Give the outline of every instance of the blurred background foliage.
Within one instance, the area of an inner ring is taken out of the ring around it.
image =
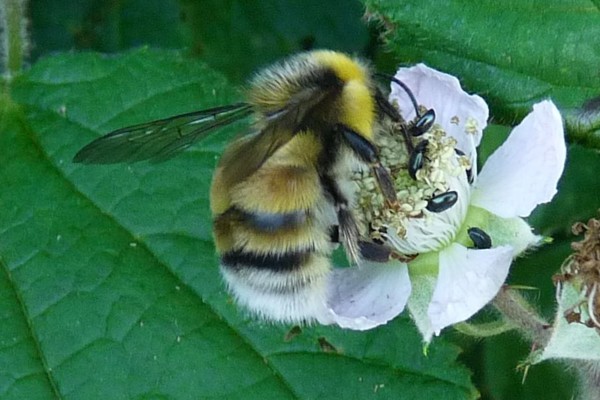
[[[435,1],[374,1],[280,0],[83,0],[36,0],[30,2],[31,65],[53,53],[90,51],[120,53],[141,46],[180,50],[191,59],[199,59],[226,76],[237,87],[255,70],[286,55],[313,48],[327,48],[357,54],[373,61],[379,70],[391,73],[398,65],[422,62],[458,76],[468,91],[480,93],[490,104],[492,119],[497,124],[489,129],[481,149],[483,161],[509,132],[508,126],[521,119],[533,102],[552,96],[565,116],[572,115],[587,100],[600,94],[600,74],[595,63],[600,57],[597,29],[600,24],[597,2],[555,1],[469,2],[455,0],[441,4]],[[550,279],[570,252],[570,224],[594,216],[599,205],[600,161],[595,150],[588,148],[592,140],[578,140],[573,129],[567,167],[555,201],[537,209],[529,220],[539,233],[555,238],[553,243],[518,261],[511,271],[511,283],[536,287],[528,294],[546,317],[552,318],[555,292]],[[451,331],[444,334],[464,350],[458,359],[472,371],[472,380],[483,399],[571,399],[575,379],[562,365],[545,363],[531,368],[523,383],[523,372],[515,369],[529,352],[529,345],[511,333],[483,340],[472,340]],[[393,348],[397,344],[391,341],[387,345]]]

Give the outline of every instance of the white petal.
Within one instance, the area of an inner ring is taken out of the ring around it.
[[[487,160],[476,182],[471,203],[503,217],[527,217],[538,204],[550,201],[556,192],[556,187],[564,168],[566,152],[562,119],[556,106],[549,100],[534,105],[533,110],[512,132],[506,141]]]
[[[411,287],[406,264],[395,261],[384,264],[367,262],[363,262],[360,267],[334,269],[329,282],[329,289],[328,305],[332,321],[342,327],[357,330],[367,330],[386,323],[401,313],[404,309],[411,291]]]
[[[470,249],[458,244],[453,244],[440,253],[440,268],[438,278],[428,313],[433,331],[437,334],[445,327],[468,319],[489,302],[498,292],[506,279],[512,259],[512,246],[505,246],[482,250],[478,249]]]
[[[476,156],[475,151],[480,142],[483,130],[486,126],[489,114],[488,106],[483,99],[476,95],[470,95],[463,91],[457,78],[430,68],[422,63],[410,68],[401,68],[395,76],[409,87],[414,94],[419,104],[435,110],[437,123],[441,125],[449,136],[454,137],[457,141],[457,148],[465,152],[473,162]],[[413,106],[404,90],[392,82],[390,100],[397,102],[405,119],[412,120],[416,115]],[[471,133],[466,133],[471,123],[478,128]]]

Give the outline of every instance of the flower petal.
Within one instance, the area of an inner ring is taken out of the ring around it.
[[[506,141],[487,160],[475,184],[471,203],[505,218],[528,216],[538,204],[550,201],[557,190],[556,186],[564,168],[566,152],[562,119],[556,106],[550,101],[544,101],[533,106],[533,110],[512,132]]]
[[[332,321],[342,327],[357,330],[366,330],[384,324],[395,317],[403,311],[411,291],[411,287],[406,264],[394,261],[385,264],[368,262],[363,262],[359,268],[343,268],[333,270],[329,284],[329,289],[328,305]]]
[[[436,335],[445,327],[468,319],[489,302],[497,293],[505,281],[511,264],[513,251],[511,246],[503,246],[484,250],[476,249],[470,249],[458,244],[453,244],[440,253],[440,271],[428,312],[432,328]]]
[[[486,127],[489,114],[488,106],[483,99],[476,95],[470,95],[463,91],[457,78],[430,68],[423,64],[419,64],[413,67],[399,69],[395,77],[407,85],[416,97],[418,103],[428,108],[434,108],[436,115],[436,122],[442,126],[448,135],[457,140],[457,148],[461,150],[474,162],[476,157],[475,150],[479,144],[482,136],[482,131]],[[405,119],[410,120],[415,117],[415,110],[407,94],[399,85],[392,83],[391,88],[390,101],[398,103],[401,112]]]

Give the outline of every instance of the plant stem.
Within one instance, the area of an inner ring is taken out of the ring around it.
[[[25,14],[26,10],[26,0],[2,0],[0,3],[0,47],[1,45],[0,55],[5,77],[9,80],[20,72],[23,68],[24,61],[29,49],[29,44],[27,32],[28,21]]]
[[[507,321],[517,329],[529,340],[538,346],[544,346],[549,341],[551,334],[551,327],[531,306],[516,290],[512,289],[508,286],[504,286],[493,300],[493,304]]]
[[[464,322],[455,324],[454,327],[457,331],[465,335],[480,338],[495,336],[502,333],[507,332],[515,328],[510,322],[505,319],[500,320],[486,323],[482,323],[476,324]]]

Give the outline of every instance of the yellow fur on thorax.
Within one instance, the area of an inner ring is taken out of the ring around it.
[[[228,166],[219,167],[215,173],[211,190],[211,207],[214,216],[222,213],[232,206],[248,212],[279,213],[294,212],[300,210],[306,210],[314,206],[321,196],[321,187],[316,168],[317,158],[321,150],[321,145],[314,135],[309,133],[302,133],[297,135],[286,144],[275,152],[260,168],[247,178],[231,187],[225,187],[221,178],[222,170]]]
[[[335,73],[344,83],[344,88],[340,100],[340,122],[348,126],[368,139],[372,139],[373,135],[373,126],[375,110],[369,72],[366,67],[344,54],[331,51],[314,51],[313,56],[319,63],[332,69]]]
[[[367,84],[368,77],[368,73],[365,67],[345,54],[333,51],[325,50],[316,50],[309,54],[316,60],[319,65],[323,65],[331,68],[340,79],[345,82],[356,80]]]
[[[350,81],[344,88],[342,95],[342,106],[340,111],[342,114],[341,121],[370,141],[373,137],[374,109],[373,97],[369,88],[355,81]]]
[[[241,182],[227,183],[223,178],[228,165],[220,165],[215,172],[211,192],[211,208],[214,215],[219,215],[233,205],[247,211],[254,212],[281,213],[307,209],[314,205],[321,193],[321,187],[317,175],[314,171],[321,148],[321,142],[311,134],[301,134],[279,149],[256,171]],[[327,105],[336,111],[333,123],[340,123],[352,129],[368,140],[372,140],[375,115],[375,107],[370,72],[368,67],[342,53],[320,50],[299,55],[296,62],[285,63],[283,67],[270,69],[258,76],[249,95],[251,100],[262,107],[273,106],[275,110],[280,109],[298,87],[294,84],[300,76],[306,73],[305,69],[319,66],[331,69],[344,84],[341,92],[333,105]]]
[[[314,206],[321,196],[321,187],[319,177],[316,171],[317,158],[321,148],[320,144],[312,134],[298,134],[285,145],[279,149],[249,178],[233,187],[231,191],[231,203],[238,208],[249,212],[284,213],[306,210]]]

